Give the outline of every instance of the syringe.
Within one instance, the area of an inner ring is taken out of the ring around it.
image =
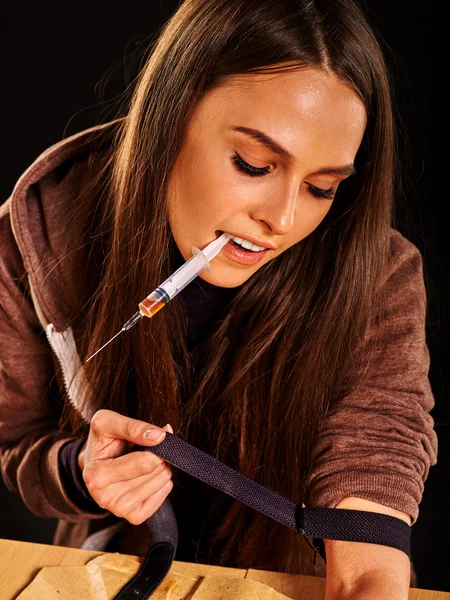
[[[132,328],[143,316],[152,317],[196,277],[205,269],[211,272],[210,262],[230,240],[231,236],[224,232],[222,235],[212,242],[202,250],[192,246],[193,256],[187,261],[143,300],[138,305],[139,309],[123,326],[119,332],[91,356],[85,362],[89,361],[117,337],[122,333]]]

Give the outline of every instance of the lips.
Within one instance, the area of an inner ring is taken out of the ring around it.
[[[272,250],[268,248],[260,251],[248,251],[236,245],[231,240],[223,248],[220,254],[225,255],[236,263],[247,265],[254,265],[262,261]],[[220,231],[216,231],[216,236],[218,237],[224,232]],[[243,237],[236,234],[231,234],[231,232],[226,232],[232,235],[236,235],[236,237]],[[261,246],[264,246],[260,242],[259,245],[255,239],[254,243]],[[243,239],[249,239],[248,237]]]
[[[238,233],[227,231],[228,234],[234,237],[241,238],[249,241],[253,243],[258,246],[271,250],[275,250],[275,247],[273,245],[266,241],[259,240],[255,237],[247,235],[243,235]],[[216,234],[217,238],[224,232],[217,229]]]

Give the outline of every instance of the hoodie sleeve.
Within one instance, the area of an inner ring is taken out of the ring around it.
[[[70,499],[61,478],[59,455],[60,449],[69,441],[75,438],[70,432],[60,430],[58,426],[61,410],[62,400],[59,396],[53,359],[46,336],[35,313],[27,285],[27,279],[21,256],[16,244],[9,217],[9,200],[0,209],[0,461],[2,476],[9,490],[20,495],[29,510],[39,516],[58,518],[73,523],[89,518],[101,518],[111,514],[106,511],[93,513],[83,510]]]
[[[356,354],[351,376],[345,383],[345,390],[331,404],[313,452],[313,466],[309,481],[311,506],[334,507],[345,497],[359,497],[408,513],[416,521],[426,479],[431,465],[437,462],[437,438],[430,412],[435,404],[428,377],[429,355],[425,337],[426,301],[421,255],[416,247],[394,229],[391,239],[391,259],[389,272],[384,284],[385,299],[381,318],[369,328],[362,346]]]

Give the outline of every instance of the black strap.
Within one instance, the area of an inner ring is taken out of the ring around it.
[[[126,583],[116,595],[113,600],[140,600],[149,598],[161,583],[169,571],[175,555],[173,545],[169,542],[158,542],[152,544],[140,569],[136,575]]]
[[[304,535],[316,538],[369,543],[389,546],[405,552],[410,558],[411,527],[404,521],[389,515],[364,511],[344,509],[318,508],[304,508],[297,505],[297,519],[298,531]]]
[[[309,544],[325,559],[324,547],[320,540],[327,539],[369,543],[389,546],[403,551],[410,557],[411,528],[406,522],[392,516],[371,512],[342,509],[320,508],[308,508],[295,504],[273,491],[250,479],[202,451],[172,434],[168,433],[162,443],[152,447],[135,447],[134,450],[149,451],[159,456],[172,465],[242,502],[286,526],[301,533]],[[176,551],[176,520],[167,497],[160,509],[147,522],[151,531],[152,545],[140,571],[112,600],[148,599],[169,570]],[[159,546],[163,538],[172,552],[168,552],[166,546]],[[156,575],[153,571],[151,560],[156,562]],[[307,537],[313,537],[312,543]]]

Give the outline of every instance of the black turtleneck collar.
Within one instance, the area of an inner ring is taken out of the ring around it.
[[[187,341],[188,347],[192,347],[207,337],[219,319],[223,316],[222,313],[238,292],[241,287],[229,288],[217,286],[203,280],[199,276],[189,284],[179,295],[186,312],[188,323]]]

